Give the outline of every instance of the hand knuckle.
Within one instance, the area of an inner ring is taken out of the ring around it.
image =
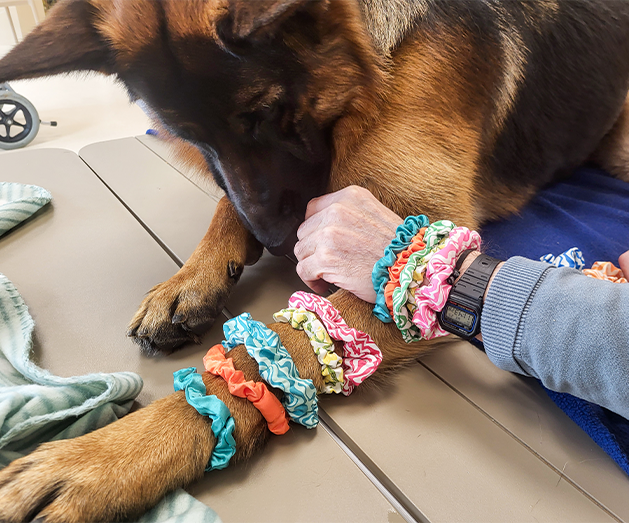
[[[356,185],[353,185],[348,188],[349,195],[353,197],[358,197],[364,194],[365,189],[361,187]]]
[[[344,210],[344,205],[340,202],[334,202],[329,206],[328,211],[329,216],[337,220],[343,216]]]

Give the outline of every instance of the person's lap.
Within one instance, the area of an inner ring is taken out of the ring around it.
[[[614,178],[602,170],[591,167],[581,167],[568,179],[543,190],[517,215],[501,221],[486,224],[481,231],[485,253],[503,260],[516,255],[536,260],[547,254],[558,255],[573,247],[578,247],[584,254],[585,264],[588,269],[596,261],[610,261],[616,265],[619,256],[629,249],[629,184]],[[604,449],[629,474],[629,421],[608,410],[568,395],[547,391],[550,397]]]
[[[557,255],[573,247],[579,247],[584,255],[586,267],[590,267],[594,261],[610,261],[617,265],[618,256],[629,249],[629,184],[614,178],[602,170],[591,167],[581,167],[568,179],[543,190],[517,215],[501,221],[486,224],[481,231],[485,252],[495,257],[505,259],[517,255],[536,260],[548,253]]]

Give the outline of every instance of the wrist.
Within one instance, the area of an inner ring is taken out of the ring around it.
[[[456,276],[449,291],[446,303],[439,315],[439,321],[443,330],[455,334],[476,345],[482,340],[481,331],[481,314],[488,290],[495,274],[503,262],[479,252],[466,250],[460,253],[457,258],[454,275]],[[478,347],[482,349],[482,344]]]

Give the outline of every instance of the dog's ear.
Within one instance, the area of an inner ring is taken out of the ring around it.
[[[222,38],[229,41],[236,41],[259,36],[271,36],[277,28],[298,9],[313,0],[229,0],[228,15],[219,23],[219,32]]]
[[[45,76],[74,71],[100,71],[108,74],[112,72],[113,57],[105,42],[99,35],[94,26],[97,15],[96,8],[87,0],[64,0],[52,9],[46,19],[38,26],[4,58],[0,62],[0,84],[7,81]]]

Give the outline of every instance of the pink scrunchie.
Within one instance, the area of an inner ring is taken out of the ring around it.
[[[448,335],[438,324],[437,313],[443,309],[448,298],[451,287],[446,281],[453,272],[458,257],[465,249],[480,249],[481,243],[480,235],[475,231],[471,231],[465,227],[456,227],[450,233],[447,241],[443,247],[431,257],[427,264],[425,278],[430,282],[418,290],[415,295],[415,299],[417,307],[413,316],[413,322],[420,330],[422,337],[429,339]]]
[[[289,300],[289,307],[302,308],[317,313],[331,338],[344,342],[343,368],[344,372],[344,380],[342,392],[346,396],[350,395],[354,388],[360,384],[375,371],[382,360],[382,353],[373,340],[368,334],[349,327],[343,319],[338,311],[327,299],[314,294],[298,291],[293,294]]]

